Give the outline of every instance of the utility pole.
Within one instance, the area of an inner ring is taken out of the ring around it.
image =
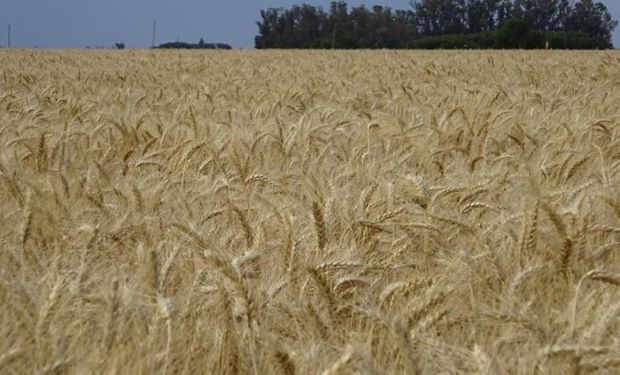
[[[8,48],[11,48],[11,24],[9,24],[8,27]]]
[[[156,47],[155,46],[156,34],[156,20],[153,20],[152,38],[152,48]]]

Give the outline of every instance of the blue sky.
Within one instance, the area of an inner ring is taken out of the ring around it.
[[[157,20],[157,42],[161,43],[174,40],[197,41],[202,38],[209,42],[225,42],[237,47],[252,48],[257,29],[255,23],[260,17],[259,10],[271,7],[287,7],[304,1],[219,0],[179,0],[175,1],[165,0],[2,0],[0,7],[0,45],[7,45],[7,25],[12,23],[13,47],[80,48],[87,46],[111,46],[115,42],[125,42],[128,47],[137,48],[150,46],[153,19]],[[409,0],[392,0],[356,1],[350,0],[349,5],[370,5],[379,4],[401,9],[408,8]],[[620,20],[620,0],[602,0],[608,7],[614,18]],[[318,1],[306,0],[305,2],[327,8],[330,1]],[[614,34],[614,44],[620,48],[620,27]]]

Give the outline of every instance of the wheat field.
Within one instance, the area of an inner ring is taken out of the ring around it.
[[[351,52],[233,51],[227,52],[81,51],[0,51],[0,374],[618,374],[620,367],[620,54],[616,52],[424,52],[360,51]]]

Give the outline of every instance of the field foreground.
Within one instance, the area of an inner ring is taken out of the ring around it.
[[[0,374],[162,373],[359,374],[612,374],[620,372],[620,54],[616,52],[154,52],[0,51]]]

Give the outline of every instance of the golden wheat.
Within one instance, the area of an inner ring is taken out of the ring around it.
[[[512,374],[617,373],[620,369],[618,338],[620,334],[620,151],[620,56],[617,52],[519,51],[417,52],[395,51],[222,51],[200,52],[156,51],[6,51],[0,54],[0,373],[213,373],[232,374],[451,373]]]

